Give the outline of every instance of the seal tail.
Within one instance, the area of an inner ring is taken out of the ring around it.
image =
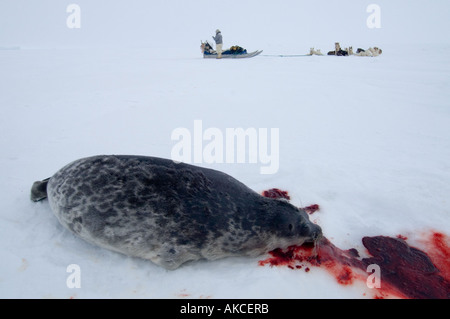
[[[47,185],[50,178],[48,178],[41,181],[37,181],[33,183],[31,190],[31,196],[30,196],[32,201],[37,202],[47,198]]]

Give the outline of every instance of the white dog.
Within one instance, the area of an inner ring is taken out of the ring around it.
[[[349,48],[345,48],[344,52],[345,51],[348,52],[348,55],[353,55],[354,53],[353,54],[353,49],[351,45]]]
[[[319,56],[323,55],[320,50],[321,49],[315,50],[314,48],[310,48],[310,52],[309,55],[321,55]]]
[[[364,51],[359,52],[354,55],[358,56],[363,56],[374,57],[378,56],[382,54],[382,50],[377,47],[373,47],[375,48],[370,48]]]

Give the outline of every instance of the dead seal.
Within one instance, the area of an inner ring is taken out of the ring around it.
[[[52,210],[62,225],[83,239],[95,245],[131,256],[147,259],[167,269],[175,269],[186,262],[202,259],[213,260],[229,256],[258,256],[274,249],[315,241],[322,236],[321,228],[310,221],[305,211],[294,206],[285,200],[264,197],[225,173],[156,157],[103,155],[79,159],[65,166],[48,179],[34,183],[31,192],[31,200],[38,201],[47,197]]]

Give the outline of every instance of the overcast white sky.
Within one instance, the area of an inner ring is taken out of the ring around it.
[[[170,47],[174,48],[192,45],[198,47],[200,40],[210,39],[216,28],[220,28],[224,34],[225,46],[236,44],[249,44],[262,47],[282,43],[305,43],[308,47],[318,43],[350,42],[363,47],[368,43],[372,44],[399,43],[450,43],[448,33],[450,29],[450,0],[419,1],[415,0],[306,0],[141,0],[0,0],[0,46],[42,47],[93,46],[105,46]],[[66,20],[69,15],[65,10],[70,3],[77,3],[81,9],[81,29],[69,29],[66,24]],[[370,14],[366,12],[368,4],[378,4],[381,9],[381,29],[368,29],[366,22]]]

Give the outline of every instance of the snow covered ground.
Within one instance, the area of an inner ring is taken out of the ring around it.
[[[237,39],[238,44],[250,50],[265,49],[264,53],[256,58],[240,60],[203,60],[199,49],[200,41],[216,29],[209,20],[212,29],[189,35],[196,43],[182,49],[168,41],[143,48],[129,46],[103,47],[86,45],[75,48],[53,45],[38,46],[32,41],[21,43],[0,37],[0,47],[14,50],[0,50],[0,171],[2,178],[0,194],[0,298],[365,298],[373,295],[363,282],[341,287],[325,270],[313,267],[310,272],[258,265],[259,258],[230,258],[212,262],[200,262],[189,264],[175,271],[167,271],[147,261],[131,258],[90,245],[63,229],[51,212],[47,201],[32,203],[28,196],[33,182],[50,176],[65,164],[82,157],[99,154],[137,154],[170,158],[175,141],[171,140],[172,131],[184,127],[194,133],[194,120],[202,120],[203,129],[216,128],[223,132],[228,128],[279,128],[279,168],[276,174],[260,175],[261,163],[202,163],[198,164],[226,172],[258,192],[273,187],[289,191],[294,205],[303,206],[318,203],[322,209],[311,216],[323,229],[325,235],[342,249],[354,248],[364,251],[360,239],[364,236],[404,234],[414,243],[425,230],[434,229],[448,234],[450,227],[450,90],[450,43],[428,45],[425,36],[410,44],[379,40],[376,44],[363,37],[365,31],[355,35],[355,39],[305,41],[291,43],[290,36],[280,33],[279,43],[270,45],[270,39]],[[367,47],[379,44],[384,53],[377,58],[323,56],[280,58],[277,54],[305,54],[313,46],[325,52],[333,49],[334,41],[341,41],[342,46]],[[79,264],[81,271],[81,288],[68,288],[66,281],[70,274],[66,270],[70,264]],[[239,20],[243,29],[250,29],[244,21]],[[449,8],[442,2],[443,13]],[[205,27],[200,21],[195,28]]]

